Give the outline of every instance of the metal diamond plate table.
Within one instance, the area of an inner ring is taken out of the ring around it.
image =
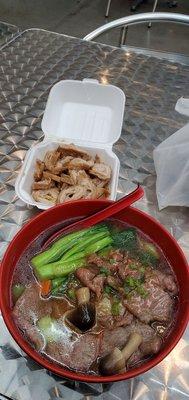
[[[176,238],[189,258],[189,209],[173,207],[158,212],[155,190],[155,172],[152,157],[152,151],[158,144],[186,123],[187,119],[174,111],[175,103],[180,96],[188,96],[189,78],[189,66],[182,64],[144,55],[131,51],[118,49],[103,45],[92,43],[45,31],[33,29],[20,34],[1,50],[0,65],[0,219],[0,251],[2,256],[8,243],[24,223],[39,211],[22,203],[15,195],[14,184],[27,150],[43,137],[40,124],[49,90],[54,83],[61,79],[72,79],[95,78],[104,84],[111,83],[121,88],[126,94],[125,114],[121,139],[115,144],[114,149],[121,162],[118,197],[128,192],[139,182],[143,185],[146,197],[137,203],[137,207],[156,217]],[[0,316],[0,397],[5,395],[13,399],[27,400],[34,399],[81,399],[158,400],[189,399],[189,329],[175,349],[160,365],[143,375],[131,380],[116,383],[110,386],[92,385],[61,380],[57,377],[51,375],[25,356],[13,341]]]
[[[17,35],[18,35],[19,31],[20,31],[18,27],[14,25],[9,24],[2,22],[0,22],[0,48],[2,47],[14,37]]]

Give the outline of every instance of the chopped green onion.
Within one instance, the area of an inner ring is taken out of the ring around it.
[[[129,269],[133,270],[137,270],[138,268],[138,267],[137,263],[131,262],[131,264],[130,262],[128,266],[129,268]]]
[[[69,298],[73,300],[76,298],[75,291],[74,289],[69,289],[69,291],[68,289],[66,293]]]
[[[110,275],[110,271],[105,267],[101,267],[100,270],[100,274],[102,274],[106,276]]]
[[[129,295],[130,297],[135,292],[139,294],[141,297],[145,298],[148,296],[148,292],[144,289],[143,284],[145,281],[145,276],[143,275],[139,278],[135,278],[130,276],[126,278],[124,285],[124,290],[127,296]]]
[[[107,294],[115,294],[113,295],[117,294],[117,292],[112,286],[108,285],[107,284],[104,288],[104,292]]]
[[[119,316],[120,314],[120,307],[121,303],[119,301],[115,301],[112,305],[111,310],[112,315],[115,316]]]

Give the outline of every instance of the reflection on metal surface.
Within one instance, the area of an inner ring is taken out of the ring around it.
[[[41,119],[50,87],[60,79],[74,79],[93,78],[119,86],[126,94],[125,116],[121,139],[115,144],[114,149],[121,162],[118,197],[133,190],[138,182],[142,184],[145,190],[145,197],[135,205],[158,219],[176,238],[185,252],[189,257],[189,209],[173,207],[158,212],[155,190],[155,172],[152,157],[152,151],[159,143],[187,122],[187,118],[174,112],[175,103],[179,97],[188,95],[188,81],[189,67],[140,54],[129,51],[129,56],[122,50],[83,41],[39,30],[29,30],[19,36],[2,50],[0,64],[0,214],[0,249],[2,257],[8,243],[24,223],[40,211],[22,203],[15,195],[14,182],[27,150],[38,140],[42,140]],[[114,383],[113,385],[89,384],[61,380],[41,368],[23,354],[10,336],[0,316],[0,392],[15,399],[27,400],[40,398],[42,400],[62,398],[76,400],[83,399],[85,395],[100,400],[151,400],[174,399],[181,400],[189,397],[188,373],[189,369],[189,329],[176,347],[167,358],[156,367],[143,375],[129,381]]]

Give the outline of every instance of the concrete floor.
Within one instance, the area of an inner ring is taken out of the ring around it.
[[[81,38],[86,34],[107,21],[104,16],[107,0],[13,0],[0,0],[0,20],[14,24],[24,29],[33,27],[37,27],[62,33]],[[158,50],[182,53],[189,55],[189,27],[173,24],[164,24],[154,23],[149,30],[146,25],[142,25],[135,27],[129,27],[127,38],[127,44],[131,46],[144,47]],[[109,21],[115,19],[131,14],[130,9],[133,0],[112,0]],[[157,11],[175,12],[189,14],[189,0],[178,0],[178,7],[170,9],[165,0],[159,0],[158,4]],[[120,30],[115,30],[110,33],[104,35],[98,38],[98,42],[111,44],[117,46],[118,44]],[[149,0],[139,8],[138,12],[147,12],[152,10],[154,0]]]

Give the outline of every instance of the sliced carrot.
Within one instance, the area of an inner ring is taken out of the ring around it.
[[[41,292],[42,296],[46,296],[50,293],[51,287],[51,280],[46,280],[40,283],[41,287]]]

